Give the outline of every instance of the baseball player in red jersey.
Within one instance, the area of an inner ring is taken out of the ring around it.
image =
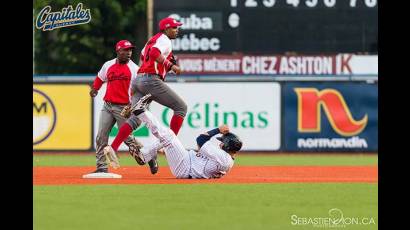
[[[169,17],[162,19],[159,23],[160,32],[150,38],[141,52],[140,61],[140,68],[137,77],[131,81],[131,85],[132,105],[134,106],[143,95],[151,94],[149,103],[153,100],[172,109],[174,112],[170,122],[170,129],[177,135],[181,127],[187,111],[187,106],[183,99],[176,94],[164,81],[167,72],[172,71],[177,74],[181,73],[180,67],[177,65],[172,53],[172,46],[171,39],[176,39],[179,29],[177,28],[183,24],[174,19]],[[121,127],[111,146],[107,146],[105,150],[107,154],[111,147],[116,152],[119,146],[127,137],[130,133],[140,125],[140,120],[132,113],[128,120]],[[157,172],[158,165],[155,157],[148,163],[153,174]],[[158,140],[154,145],[157,150],[162,149],[162,145]]]
[[[116,45],[115,49],[117,54],[117,58],[105,62],[94,81],[90,93],[90,97],[95,97],[97,94],[103,83],[107,83],[106,93],[103,99],[105,101],[100,115],[98,133],[96,139],[96,169],[95,174],[100,172],[104,173],[108,172],[108,166],[106,162],[106,158],[103,152],[103,148],[108,145],[109,134],[116,121],[119,128],[126,120],[126,119],[120,115],[122,109],[130,103],[129,89],[131,79],[136,77],[139,67],[130,59],[132,54],[132,49],[136,47],[126,40],[121,40]],[[136,141],[132,136],[127,136],[125,140],[126,145],[129,147],[130,153],[140,165],[145,163],[141,161],[140,152],[141,144]]]

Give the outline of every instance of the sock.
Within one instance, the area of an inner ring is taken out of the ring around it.
[[[184,117],[177,115],[174,114],[170,122],[170,128],[175,134],[176,135],[177,135],[182,125],[184,118]]]
[[[114,151],[117,151],[122,142],[130,135],[132,131],[132,127],[127,123],[125,122],[120,128],[118,133],[113,142],[111,145]]]

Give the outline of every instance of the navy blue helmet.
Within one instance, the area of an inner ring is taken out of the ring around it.
[[[238,151],[241,149],[243,143],[242,142],[238,136],[232,133],[228,133],[221,136],[216,138],[223,143],[222,149],[227,152]]]

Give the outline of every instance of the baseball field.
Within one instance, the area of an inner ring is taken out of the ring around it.
[[[43,230],[66,230],[94,229],[99,230],[118,229],[180,229],[305,229],[332,228],[355,229],[378,229],[378,154],[262,154],[244,153],[236,157],[234,167],[228,175],[220,179],[201,180],[195,179],[176,179],[172,176],[163,156],[159,158],[160,170],[156,175],[151,175],[147,166],[138,166],[127,153],[119,153],[121,168],[110,171],[122,175],[123,179],[82,179],[82,175],[92,172],[95,168],[95,153],[42,153],[34,152],[33,157],[33,211],[34,229]]]

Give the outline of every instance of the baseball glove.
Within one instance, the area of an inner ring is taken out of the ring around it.
[[[174,64],[175,65],[177,65],[177,60],[173,54],[172,55],[170,59],[170,62]]]
[[[172,53],[172,55],[169,60],[173,65],[177,65],[177,61],[174,55]],[[171,65],[171,68],[168,69],[168,72],[171,71],[172,67]]]
[[[134,140],[128,145],[129,147],[129,151],[130,155],[134,158],[139,165],[143,165],[145,164],[145,160],[144,157],[141,152],[141,148],[144,146],[141,143],[134,138],[131,138]]]
[[[120,114],[125,118],[129,118],[131,115],[131,105],[126,105],[128,106],[125,106],[122,110]]]

